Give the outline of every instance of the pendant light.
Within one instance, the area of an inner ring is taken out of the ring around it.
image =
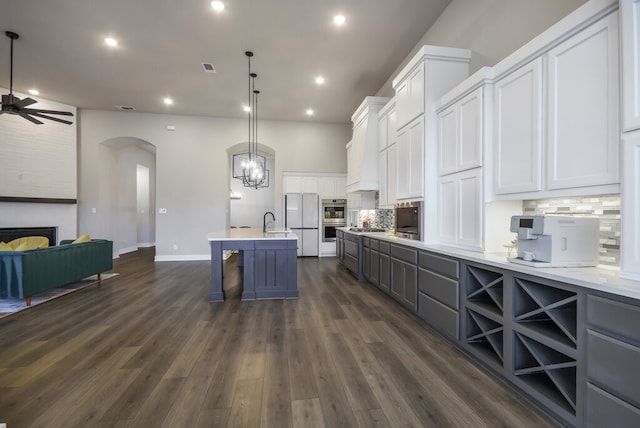
[[[233,177],[242,180],[244,187],[251,187],[257,189],[269,186],[269,172],[266,166],[266,158],[258,153],[257,128],[258,119],[257,112],[257,99],[259,91],[255,90],[255,80],[257,74],[251,72],[251,62],[252,52],[248,51],[244,53],[248,59],[248,68],[249,72],[248,85],[248,152],[233,155]]]

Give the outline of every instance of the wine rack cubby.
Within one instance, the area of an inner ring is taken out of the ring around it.
[[[502,316],[504,311],[503,304],[503,284],[504,278],[502,273],[490,271],[472,266],[467,266],[466,289],[466,300],[473,303],[498,316]]]
[[[501,324],[486,317],[471,309],[466,308],[466,335],[465,340],[467,345],[477,351],[496,364],[503,366],[504,353],[503,352],[503,334],[504,328]]]
[[[518,332],[514,332],[514,375],[531,388],[572,415],[576,415],[576,393],[577,389],[576,372],[577,364],[576,360]]]
[[[516,324],[523,325],[543,335],[570,347],[575,349],[577,342],[577,293],[514,277],[514,320]]]

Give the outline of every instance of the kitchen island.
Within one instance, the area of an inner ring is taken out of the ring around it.
[[[211,288],[209,302],[224,302],[223,275],[223,250],[235,250],[239,251],[238,262],[238,267],[243,269],[243,285],[242,300],[271,299],[290,299],[298,297],[297,278],[297,236],[287,230],[272,230],[265,232],[258,228],[240,228],[220,231],[207,234],[211,250]]]

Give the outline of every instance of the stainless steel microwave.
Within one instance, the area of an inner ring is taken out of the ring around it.
[[[421,240],[421,202],[412,202],[408,203],[395,204],[395,236],[416,240]]]

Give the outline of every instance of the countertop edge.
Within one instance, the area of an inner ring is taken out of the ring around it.
[[[422,250],[471,262],[478,263],[518,273],[535,276],[555,281],[562,282],[588,289],[612,294],[633,299],[640,300],[640,281],[620,277],[619,268],[600,266],[594,267],[545,267],[531,267],[508,262],[506,254],[499,254],[476,252],[443,245],[426,244],[422,242],[394,236],[387,232],[350,232],[348,227],[338,228],[346,233],[365,236]]]

